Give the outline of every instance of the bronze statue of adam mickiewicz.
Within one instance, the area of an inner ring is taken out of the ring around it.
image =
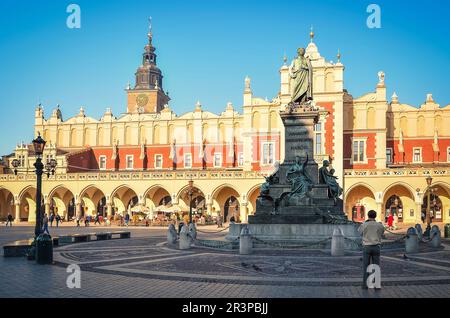
[[[303,103],[312,100],[312,66],[310,62],[309,58],[305,57],[305,49],[300,47],[297,51],[298,55],[292,62],[289,69],[289,74],[291,78],[291,90],[292,102],[297,103]]]

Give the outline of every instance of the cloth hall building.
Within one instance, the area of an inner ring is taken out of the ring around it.
[[[135,85],[127,88],[128,101],[123,113],[116,116],[109,108],[99,120],[88,116],[83,107],[75,117],[64,120],[59,105],[46,117],[40,104],[35,111],[35,135],[41,134],[47,142],[43,160],[56,159],[58,164],[56,174],[44,178],[42,196],[46,212],[56,209],[69,220],[78,210],[86,214],[102,213],[106,215],[119,214],[140,207],[152,213],[162,206],[176,206],[182,211],[187,211],[191,200],[185,195],[189,180],[193,180],[196,191],[192,203],[196,209],[215,216],[219,213],[227,222],[233,214],[243,223],[255,210],[255,204],[264,176],[271,173],[276,162],[284,159],[284,128],[278,112],[291,101],[289,67],[286,60],[279,70],[280,86],[278,95],[270,101],[253,95],[250,77],[243,82],[243,103],[239,110],[229,102],[219,115],[205,110],[199,102],[186,114],[178,115],[169,106],[170,98],[164,90],[163,74],[157,65],[157,57],[150,32],[142,57],[142,62],[135,74]],[[315,159],[320,165],[323,160],[330,160],[343,190],[344,209],[350,219],[362,221],[370,209],[378,210],[380,220],[390,213],[396,214],[400,223],[421,223],[421,213],[427,205],[427,191],[431,190],[431,207],[435,222],[450,222],[450,104],[442,108],[429,94],[419,107],[403,104],[396,94],[388,100],[383,72],[374,77],[374,85],[370,92],[360,97],[353,97],[344,87],[344,68],[339,55],[336,63],[330,62],[321,56],[311,33],[311,41],[305,49],[313,68],[313,87],[314,101],[320,109],[320,119],[314,130],[314,145]],[[35,206],[36,178],[33,165],[35,158],[31,145],[19,144],[12,155],[5,156],[0,171],[0,219],[5,219],[9,212],[15,217],[15,221],[35,221]],[[15,176],[11,163],[15,158],[21,163]],[[426,176],[433,177],[432,186],[427,189]]]

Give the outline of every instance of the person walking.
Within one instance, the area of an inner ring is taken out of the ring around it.
[[[57,212],[55,217],[56,223],[56,227],[58,228],[59,226],[60,221],[61,223],[61,218],[59,214]]]
[[[12,222],[13,218],[11,214],[12,213],[8,213],[6,225],[7,228],[9,222],[10,227],[12,227]]]
[[[388,223],[387,221],[388,227],[389,231],[390,230],[394,229],[393,228],[394,217],[392,213],[391,213],[388,218]]]
[[[359,226],[358,232],[362,235],[363,255],[363,283],[362,288],[367,290],[368,286],[367,282],[368,274],[367,269],[370,264],[380,265],[381,240],[385,230],[382,223],[376,221],[377,212],[371,209],[368,213],[368,219],[364,223]],[[375,287],[375,289],[379,289],[379,287]]]
[[[48,228],[49,219],[47,215],[47,213],[45,213],[43,219],[43,229],[42,233],[48,233],[46,234],[50,235]]]
[[[53,224],[55,217],[53,212],[51,212],[49,220],[50,220],[50,227],[53,227]]]
[[[101,225],[100,220],[100,213],[97,213],[97,214],[94,219],[95,222],[94,223],[95,226],[98,222],[99,225]]]
[[[216,220],[217,226],[218,228],[222,228],[223,227],[222,222],[222,217],[220,213],[218,213],[217,216]]]
[[[76,227],[78,228],[80,227],[81,215],[79,212],[76,216]]]
[[[126,213],[125,218],[125,223],[126,227],[128,227],[130,219],[130,217],[129,213]]]

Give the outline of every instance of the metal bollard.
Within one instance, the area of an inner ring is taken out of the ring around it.
[[[436,248],[441,246],[441,232],[438,226],[436,225],[434,225],[431,230],[430,234],[431,240],[431,246]]]
[[[253,244],[252,243],[252,239],[248,226],[244,226],[241,232],[240,237],[240,246],[239,253],[242,255],[247,255],[252,253]]]
[[[334,256],[343,256],[345,253],[345,241],[344,236],[340,228],[335,228],[333,232],[331,244],[331,255]]]
[[[170,224],[168,229],[167,236],[167,243],[172,246],[173,245],[175,245],[178,239],[178,237],[174,224]]]
[[[405,252],[408,253],[418,253],[419,249],[419,242],[418,238],[417,229],[412,227],[410,227],[407,231],[407,236],[405,240]]]
[[[179,245],[179,249],[181,250],[190,249],[192,241],[192,239],[189,234],[189,231],[187,226],[183,226],[180,233]]]
[[[418,240],[421,241],[422,241],[423,237],[423,233],[422,226],[420,224],[416,224],[415,227],[416,231],[417,229]]]
[[[197,234],[196,225],[194,223],[190,223],[189,226],[189,232],[191,237],[195,240],[197,236]]]

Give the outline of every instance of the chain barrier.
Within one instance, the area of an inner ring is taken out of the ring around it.
[[[405,234],[401,233],[397,233],[393,232],[386,228],[385,227],[385,231],[391,234],[396,235],[400,235],[405,236]]]
[[[228,227],[230,226],[227,227],[217,231],[205,231],[199,230],[197,227],[196,231],[202,233],[219,233],[224,231],[230,228]]]
[[[362,249],[362,241],[351,239],[344,236],[344,239],[349,242],[355,246],[359,249]]]
[[[195,246],[196,245],[197,245],[205,247],[216,248],[233,247],[233,244],[239,240],[239,238],[237,238],[231,241],[214,241],[214,243],[209,244],[204,241],[196,239],[194,239]]]
[[[437,235],[437,232],[434,232],[431,236],[430,234],[430,238],[427,240],[425,240],[422,236],[422,239],[418,242],[426,243],[431,242],[433,238]]]
[[[280,248],[301,248],[310,247],[322,244],[327,242],[332,239],[330,237],[320,241],[314,242],[306,242],[302,245],[298,244],[284,244],[273,242],[263,240],[252,236],[252,239],[256,241],[257,242],[267,245]]]

